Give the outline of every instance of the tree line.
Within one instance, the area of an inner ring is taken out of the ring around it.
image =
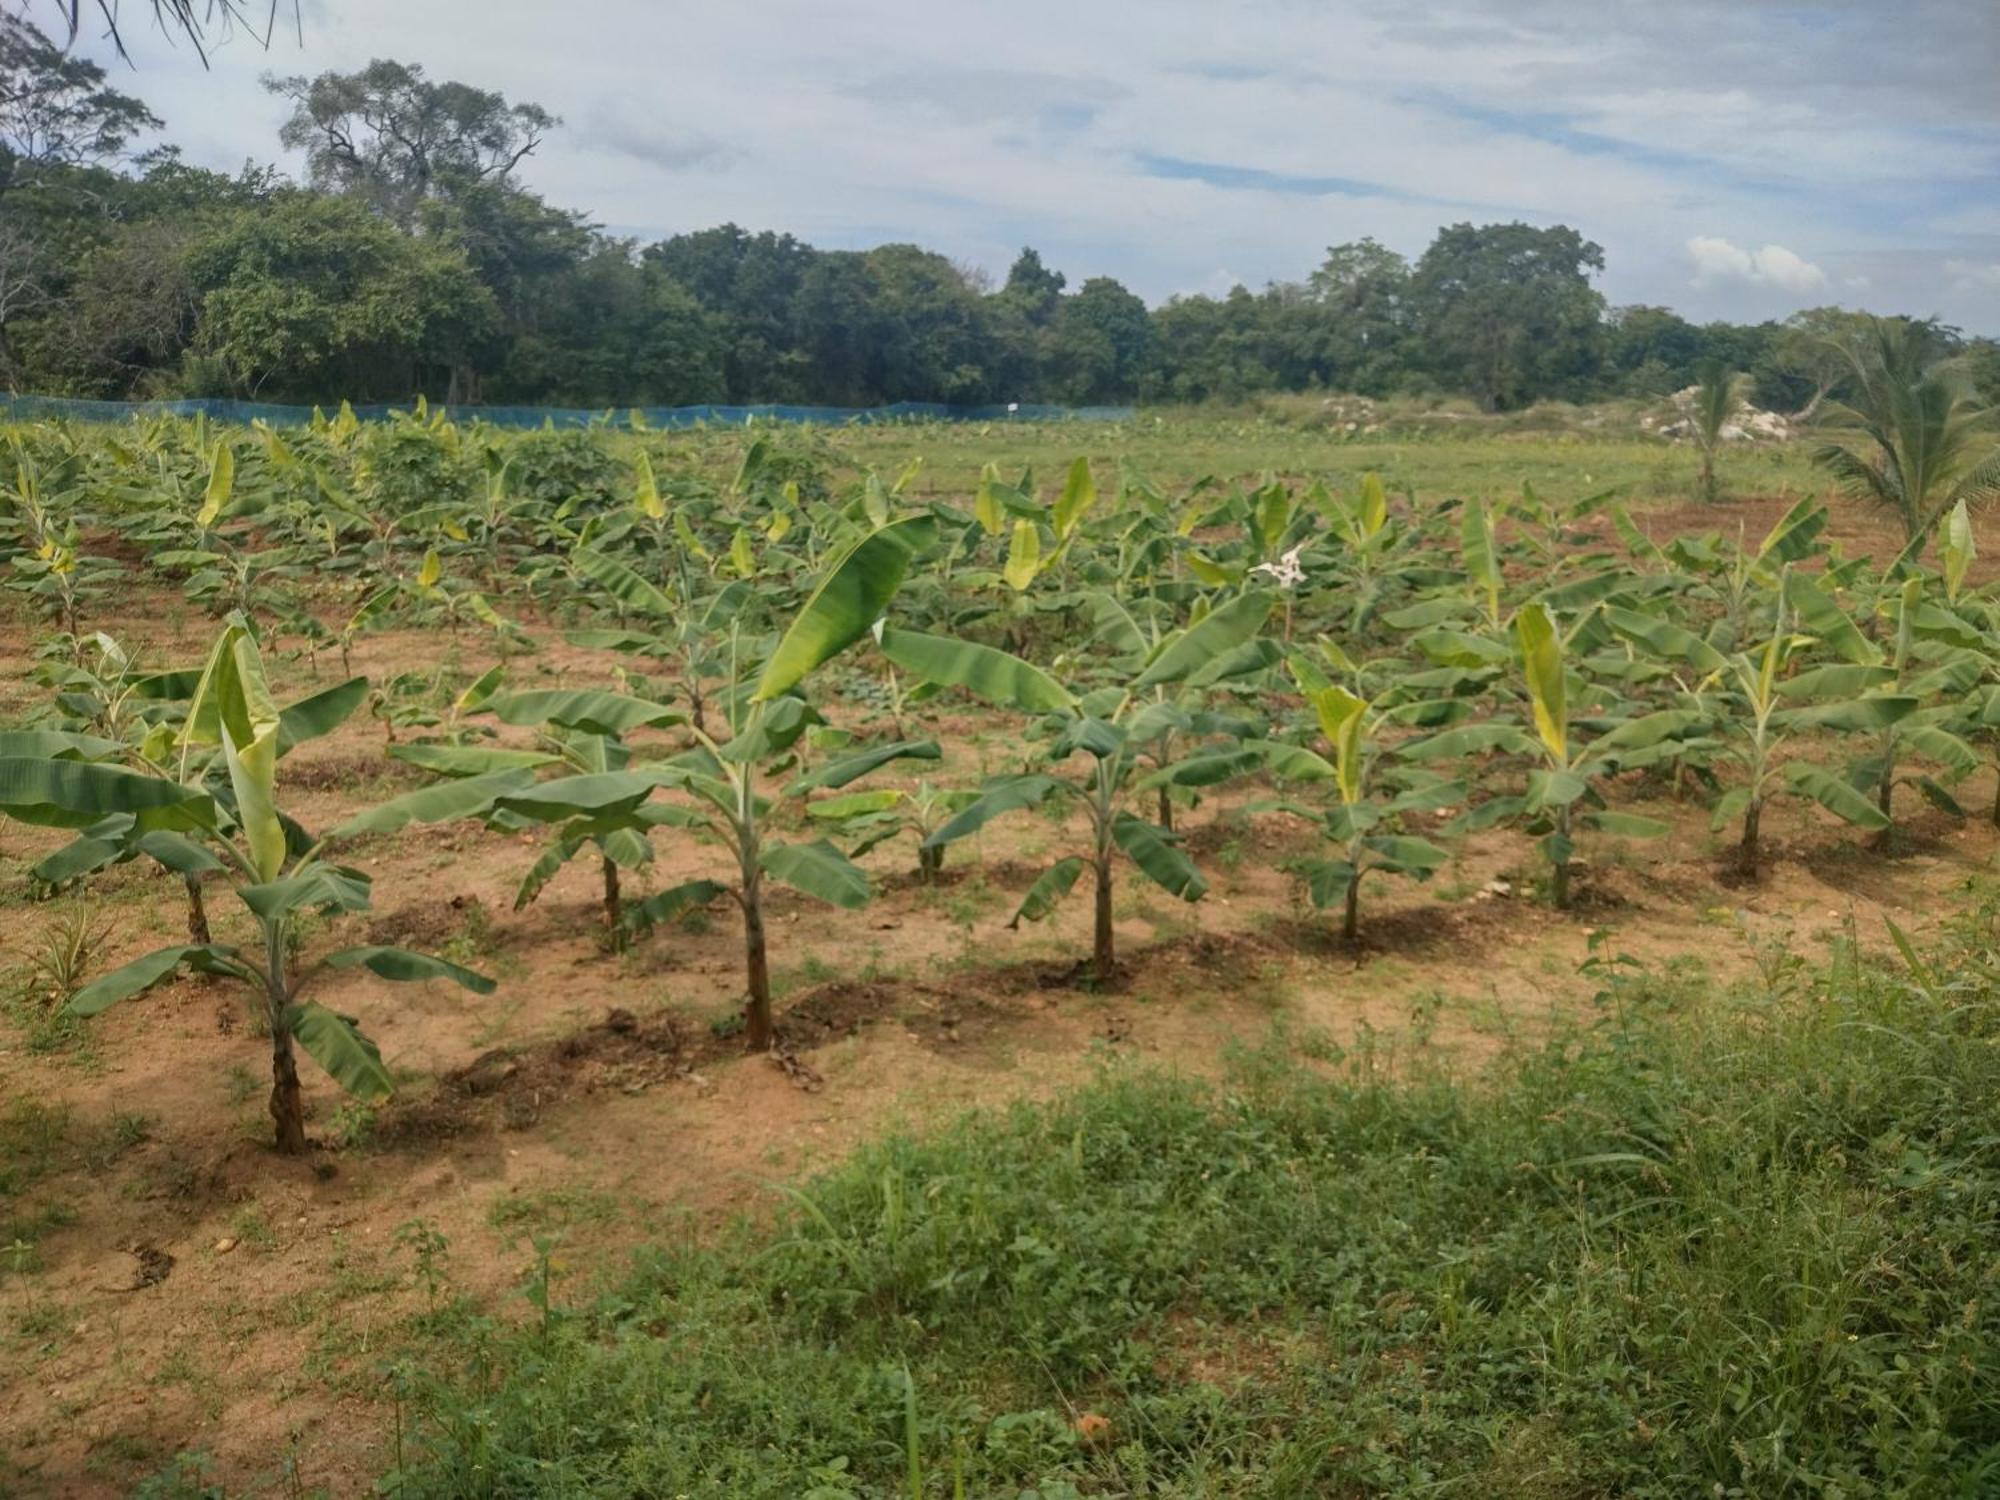
[[[264,80],[291,107],[278,143],[305,156],[303,182],[258,164],[229,175],[189,166],[171,145],[136,149],[163,126],[147,107],[23,19],[0,16],[0,388],[110,398],[229,395],[274,401],[407,400],[597,407],[767,401],[853,406],[899,401],[1100,403],[1237,400],[1267,392],[1450,393],[1502,410],[1545,400],[1661,395],[1687,386],[1712,362],[1749,374],[1759,404],[1798,411],[1827,396],[1841,377],[1827,344],[1860,316],[1822,307],[1781,322],[1695,324],[1662,306],[1609,307],[1593,283],[1603,250],[1567,226],[1451,224],[1413,262],[1371,239],[1335,246],[1303,280],[1148,305],[1111,276],[1071,283],[1030,247],[999,281],[915,243],[826,251],[788,234],[721,225],[646,244],[612,235],[524,187],[518,168],[562,122],[542,108],[385,59],[354,73]],[[2000,395],[2000,346],[1930,322],[1929,334],[1968,361],[1989,395]]]

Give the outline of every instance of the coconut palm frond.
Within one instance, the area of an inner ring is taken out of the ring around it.
[[[2000,500],[2000,448],[1996,448],[1966,472],[1956,483],[1943,509],[1948,510],[1961,499],[1974,506]]]
[[[1827,443],[1812,454],[1813,463],[1827,470],[1842,490],[1851,495],[1901,512],[1904,508],[1900,494],[1891,476],[1850,449],[1837,443]]]
[[[267,0],[263,6],[256,0],[149,0],[154,22],[169,36],[179,33],[188,40],[206,68],[208,60],[205,42],[212,35],[227,35],[240,28],[268,49],[284,0]],[[58,0],[57,8],[67,28],[69,42],[74,43],[91,11],[102,21],[105,37],[110,40],[120,58],[128,58],[121,23],[121,0]],[[302,28],[298,0],[291,0],[294,28]],[[255,17],[260,9],[264,11],[261,27]]]

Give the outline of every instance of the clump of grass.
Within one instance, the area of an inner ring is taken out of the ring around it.
[[[59,902],[27,948],[24,958],[11,972],[9,1006],[32,1052],[60,1051],[74,1042],[80,1028],[66,1010],[68,1003],[101,966],[101,958],[114,933],[114,920],[103,910],[81,900]]]
[[[1354,1057],[1336,1074],[1279,1044],[1243,1055],[1222,1085],[1113,1069],[1076,1095],[874,1145],[796,1194],[790,1216],[703,1248],[657,1249],[613,1295],[567,1308],[547,1297],[521,1322],[465,1319],[435,1351],[438,1374],[412,1382],[416,1441],[384,1488],[406,1497],[458,1495],[1407,1494],[1456,1487],[1499,1495],[1972,1495],[2000,1485],[2000,1306],[1989,1276],[2000,1201],[1994,1101],[2000,1098],[2000,1010],[1993,1005],[2000,927],[1985,907],[1912,967],[1874,967],[1851,945],[1783,990],[1717,995],[1690,975],[1603,964],[1603,1021],[1510,1051],[1473,1085],[1417,1059],[1394,1081]]]

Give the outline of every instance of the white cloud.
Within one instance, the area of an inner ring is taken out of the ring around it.
[[[1823,289],[1829,282],[1824,270],[1783,246],[1768,244],[1757,250],[1747,250],[1726,239],[1713,236],[1696,236],[1688,240],[1685,247],[1695,269],[1693,284],[1700,287],[1733,280],[1771,286],[1793,293],[1807,293]]]
[[[2000,292],[2000,263],[1978,263],[1960,259],[1953,259],[1945,262],[1944,268],[1946,275],[1952,279],[1952,290],[1958,294]]]

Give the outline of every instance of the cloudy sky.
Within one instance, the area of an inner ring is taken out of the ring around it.
[[[302,0],[302,38],[283,25],[268,54],[242,34],[214,47],[209,73],[138,20],[144,0],[126,0],[130,89],[148,100],[193,162],[220,167],[273,158],[283,106],[258,88],[260,72],[311,73],[389,56],[550,108],[566,123],[523,171],[529,186],[618,232],[650,239],[723,221],[788,230],[829,248],[911,239],[1000,274],[1024,242],[1072,277],[1112,273],[1149,299],[1304,276],[1328,244],[1370,235],[1414,256],[1445,221],[1568,222],[1605,246],[1610,300],[1666,303],[1697,317],[1774,317],[1820,302],[1940,315],[1976,331],[2000,333],[2000,11],[1994,0],[1354,0],[936,0],[920,7],[903,0],[593,0]]]

